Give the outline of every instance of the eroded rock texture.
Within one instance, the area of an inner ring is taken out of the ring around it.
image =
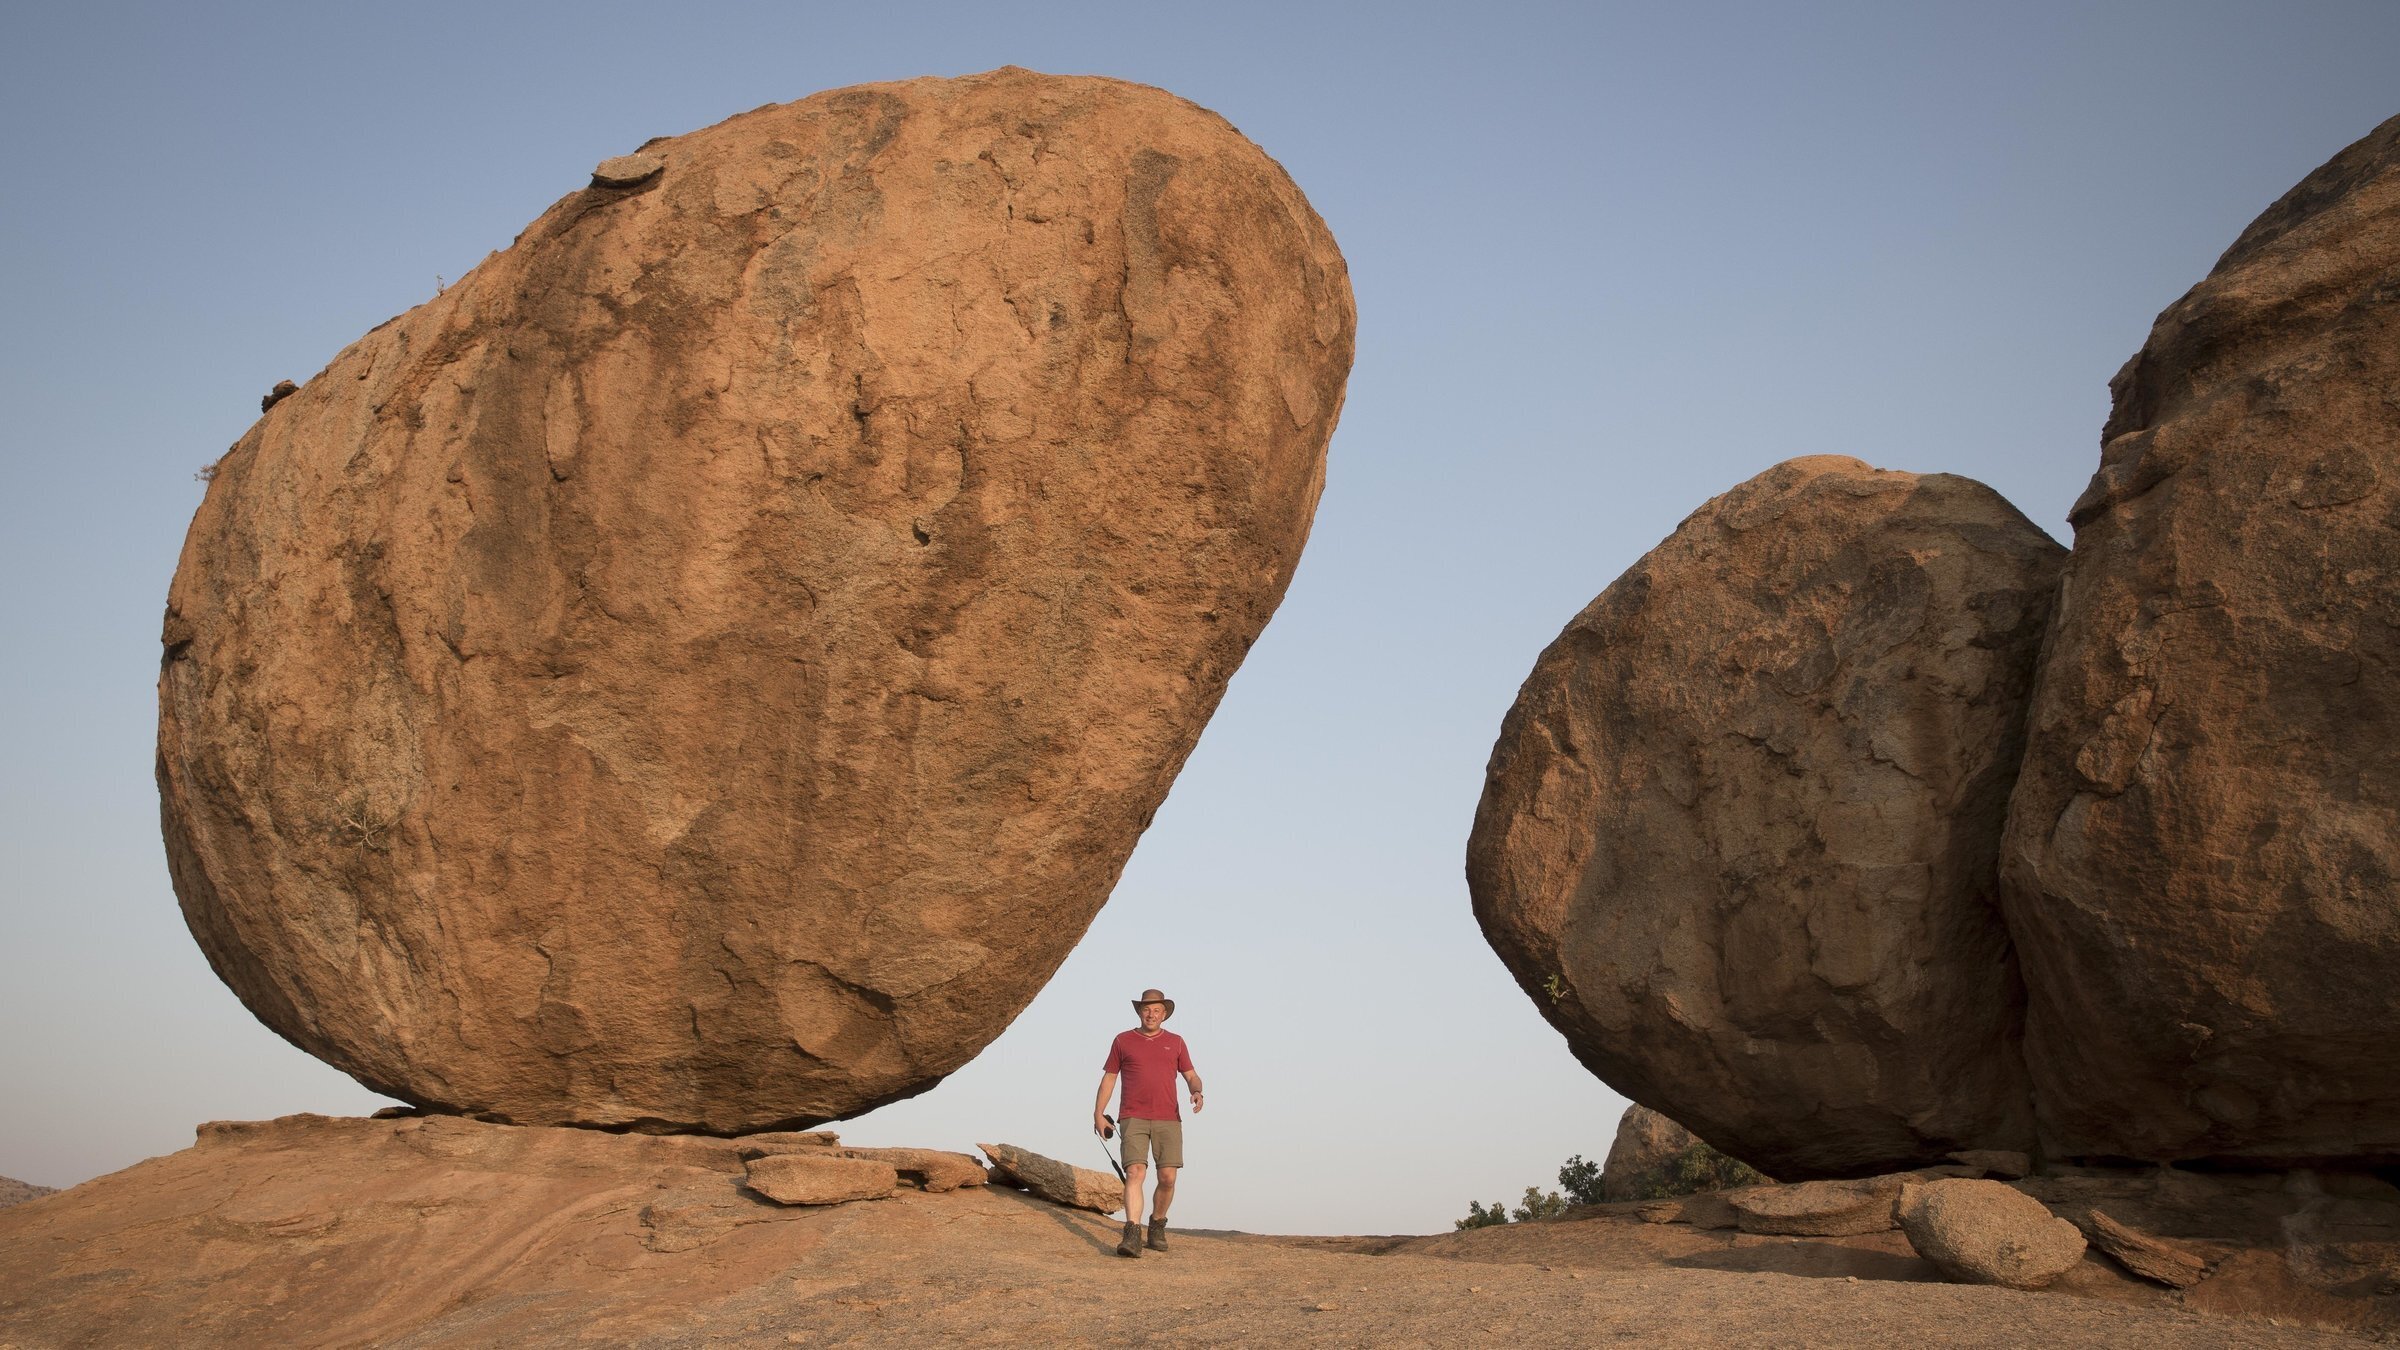
[[[2251,225],[2200,284],[2160,316],[2145,347],[2118,376],[2100,471],[2073,511],[2075,550],[2032,716],[2005,849],[2006,907],[2029,983],[2028,1053],[2052,1155],[2282,1160],[2400,1158],[2400,757],[2400,261],[2400,120],[2395,118],[2312,174]]]
[[[1779,1179],[1858,1175],[1938,1160],[1954,1148],[2027,1146],[2033,1129],[2016,1039],[2022,996],[1994,899],[1996,848],[2018,754],[2022,712],[2062,550],[1991,490],[1963,478],[1878,471],[1850,458],[1822,457],[1786,462],[1707,504],[1595,600],[1543,654],[1503,724],[1468,849],[1468,881],[1484,932],[1524,988],[1595,1074]]]
[[[1308,530],[1352,352],[1353,312],[1343,259],[1283,170],[1218,117],[1152,88],[1015,71],[835,91],[641,148],[660,167],[604,173],[443,294],[365,337],[268,414],[222,461],[185,544],[166,618],[159,761],[167,852],[189,924],[220,975],[275,1030],[383,1092],[507,1120],[732,1131],[831,1120],[928,1088],[999,1034],[1082,935],[1288,579]]]

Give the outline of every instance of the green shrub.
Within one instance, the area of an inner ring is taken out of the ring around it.
[[[1579,1205],[1602,1203],[1602,1169],[1600,1164],[1585,1160],[1579,1154],[1572,1156],[1558,1171],[1558,1182],[1569,1202]]]
[[[1698,1143],[1655,1172],[1639,1178],[1630,1198],[1642,1200],[1666,1199],[1706,1191],[1767,1184],[1769,1179],[1750,1167],[1704,1143]],[[1561,1216],[1572,1205],[1602,1204],[1603,1167],[1578,1155],[1571,1156],[1557,1172],[1559,1191],[1545,1192],[1530,1185],[1512,1216],[1516,1223]],[[1506,1224],[1513,1218],[1505,1203],[1496,1201],[1489,1206],[1471,1201],[1467,1217],[1454,1221],[1454,1231]]]
[[[1555,1217],[1564,1213],[1569,1204],[1556,1191],[1544,1193],[1538,1187],[1528,1186],[1521,1205],[1513,1212],[1513,1219],[1520,1223]]]
[[[1510,1221],[1505,1202],[1495,1201],[1488,1209],[1480,1203],[1471,1201],[1468,1216],[1454,1222],[1454,1230],[1464,1230],[1504,1224]]]

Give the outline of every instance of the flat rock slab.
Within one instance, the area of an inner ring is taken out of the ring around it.
[[[846,1147],[839,1150],[839,1155],[846,1158],[868,1160],[892,1166],[903,1179],[928,1192],[940,1193],[966,1187],[987,1185],[990,1178],[985,1165],[970,1155],[935,1149],[893,1147],[877,1148]]]
[[[1994,1284],[2017,1289],[2040,1289],[2080,1263],[2087,1243],[2074,1224],[2056,1217],[2043,1204],[1998,1181],[1955,1178],[1904,1187],[1897,1203],[1898,1222],[1913,1248],[1947,1277],[1967,1283]]]
[[[746,1181],[749,1188],[783,1205],[829,1205],[888,1197],[898,1186],[899,1174],[889,1163],[837,1155],[801,1152],[774,1154],[750,1160],[746,1165]]]
[[[1852,1181],[1822,1181],[1747,1188],[1725,1193],[1742,1231],[1757,1234],[1816,1236],[1843,1236],[1888,1231],[1895,1227],[1894,1204],[1904,1185],[1899,1177],[1879,1177]]]
[[[1016,1146],[1001,1144],[978,1144],[994,1166],[993,1179],[1004,1185],[1017,1185],[1054,1204],[1108,1215],[1124,1208],[1124,1183],[1114,1176],[1067,1164]]]
[[[276,1032],[383,1093],[488,1120],[732,1134],[821,1123],[924,1091],[977,1053],[1025,1008],[1087,928],[1290,579],[1310,527],[1353,348],[1352,294],[1334,240],[1281,167],[1219,117],[1152,87],[1015,70],[831,91],[644,147],[663,166],[636,186],[579,188],[443,294],[369,333],[267,413],[217,465],[178,562],[163,633],[158,770],[170,867],[189,926],[220,977]]]
[[[2175,1242],[2149,1235],[2116,1220],[2096,1209],[2089,1217],[2088,1240],[2133,1274],[2174,1288],[2187,1288],[2198,1283],[2207,1273],[2208,1263],[2202,1256]]]

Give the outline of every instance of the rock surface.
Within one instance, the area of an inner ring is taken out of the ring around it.
[[[733,1132],[820,1123],[926,1090],[1006,1027],[1082,935],[1290,577],[1309,529],[1353,346],[1347,271],[1326,229],[1281,168],[1219,117],[1150,87],[1013,70],[829,92],[641,148],[664,166],[630,187],[578,189],[445,293],[367,335],[273,409],[220,461],[182,553],[165,618],[158,766],[168,858],[189,925],[217,972],[271,1028],[382,1093],[492,1119]]]
[[[898,1171],[886,1162],[806,1152],[774,1154],[750,1160],[746,1165],[746,1182],[750,1189],[776,1202],[789,1205],[830,1205],[889,1197],[898,1186]]]
[[[1721,1178],[1729,1160],[1675,1121],[1638,1104],[1630,1104],[1623,1114],[1602,1171],[1602,1197],[1606,1202],[1657,1199],[1758,1180],[1755,1174],[1745,1174],[1744,1182],[1730,1183]]]
[[[844,1148],[839,1151],[841,1157],[868,1160],[894,1167],[901,1178],[928,1192],[942,1193],[961,1188],[989,1184],[989,1174],[982,1163],[967,1154],[923,1148]]]
[[[1124,1209],[1124,1184],[1113,1175],[1077,1167],[1016,1146],[1004,1144],[978,1144],[994,1166],[992,1179],[1004,1185],[1019,1186],[1054,1204],[1108,1215]]]
[[[2091,1213],[2087,1239],[2134,1275],[2176,1288],[2187,1288],[2199,1282],[2208,1271],[2205,1259],[2181,1245],[2140,1232],[2109,1217],[2106,1213],[2096,1210]]]
[[[1820,1181],[1748,1188],[1726,1193],[1742,1231],[1756,1234],[1816,1236],[1840,1236],[1888,1231],[1895,1226],[1894,1204],[1904,1186],[1900,1176],[1885,1176],[1849,1181]]]
[[[2041,1295],[1942,1283],[1896,1234],[1802,1239],[1705,1232],[1594,1211],[1591,1220],[1515,1224],[1422,1238],[1292,1238],[1179,1231],[1171,1259],[1122,1262],[1110,1255],[1118,1224],[1004,1189],[980,1188],[832,1208],[780,1207],[742,1189],[738,1141],[496,1126],[449,1118],[373,1122],[300,1119],[211,1130],[200,1145],[87,1183],[47,1202],[0,1211],[0,1343],[26,1346],[384,1344],[419,1346],[1103,1344],[1128,1338],[1127,1307],[1140,1304],[1140,1337],[1173,1344],[1588,1345],[1597,1326],[1641,1346],[2106,1345],[2117,1349],[2358,1344],[2296,1328],[2295,1312],[2372,1337],[2395,1329],[2371,1299],[2339,1299],[2282,1284],[2272,1246],[2179,1296],[2090,1261]],[[2241,1319],[2196,1317],[2173,1302],[2240,1302]]]
[[[56,1193],[56,1188],[40,1186],[6,1177],[0,1177],[0,1209]]]
[[[2029,723],[2027,758],[2012,801],[2004,863],[2006,909],[2029,987],[2027,1050],[2051,1157],[2400,1161],[2400,961],[2400,755],[2400,550],[2400,286],[2400,120],[2394,118],[2305,179],[2243,232],[2205,280],[2161,314],[2143,350],[2117,375],[2100,470],[2071,513],[2075,546]]]
[[[2017,1289],[2041,1289],[2081,1262],[2087,1243],[2074,1224],[2054,1216],[2042,1203],[2002,1183],[1961,1178],[1904,1187],[1897,1202],[1897,1219],[1911,1246],[1950,1279],[1971,1283],[1994,1284]]]
[[[1949,1161],[2004,1179],[2016,1179],[2028,1176],[2034,1170],[2030,1157],[2025,1153],[2007,1150],[1976,1149],[1955,1151],[1948,1155]]]
[[[1938,1160],[1960,1147],[2027,1148],[2033,1128],[2016,1038],[2022,1000],[1996,900],[1995,850],[2020,748],[2020,717],[2063,550],[1989,489],[1959,477],[1879,471],[1850,458],[1818,457],[1784,463],[1703,506],[1581,613],[1542,655],[1500,731],[1468,850],[1467,876],[1482,929],[1519,982],[1587,1066],[1621,1092],[1660,1108],[1723,1150],[1779,1178],[1854,1176]]]

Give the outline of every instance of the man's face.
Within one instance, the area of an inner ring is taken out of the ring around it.
[[[1160,1028],[1167,1016],[1167,1007],[1162,1003],[1143,1003],[1138,1008],[1141,1027],[1145,1032],[1154,1032]]]

